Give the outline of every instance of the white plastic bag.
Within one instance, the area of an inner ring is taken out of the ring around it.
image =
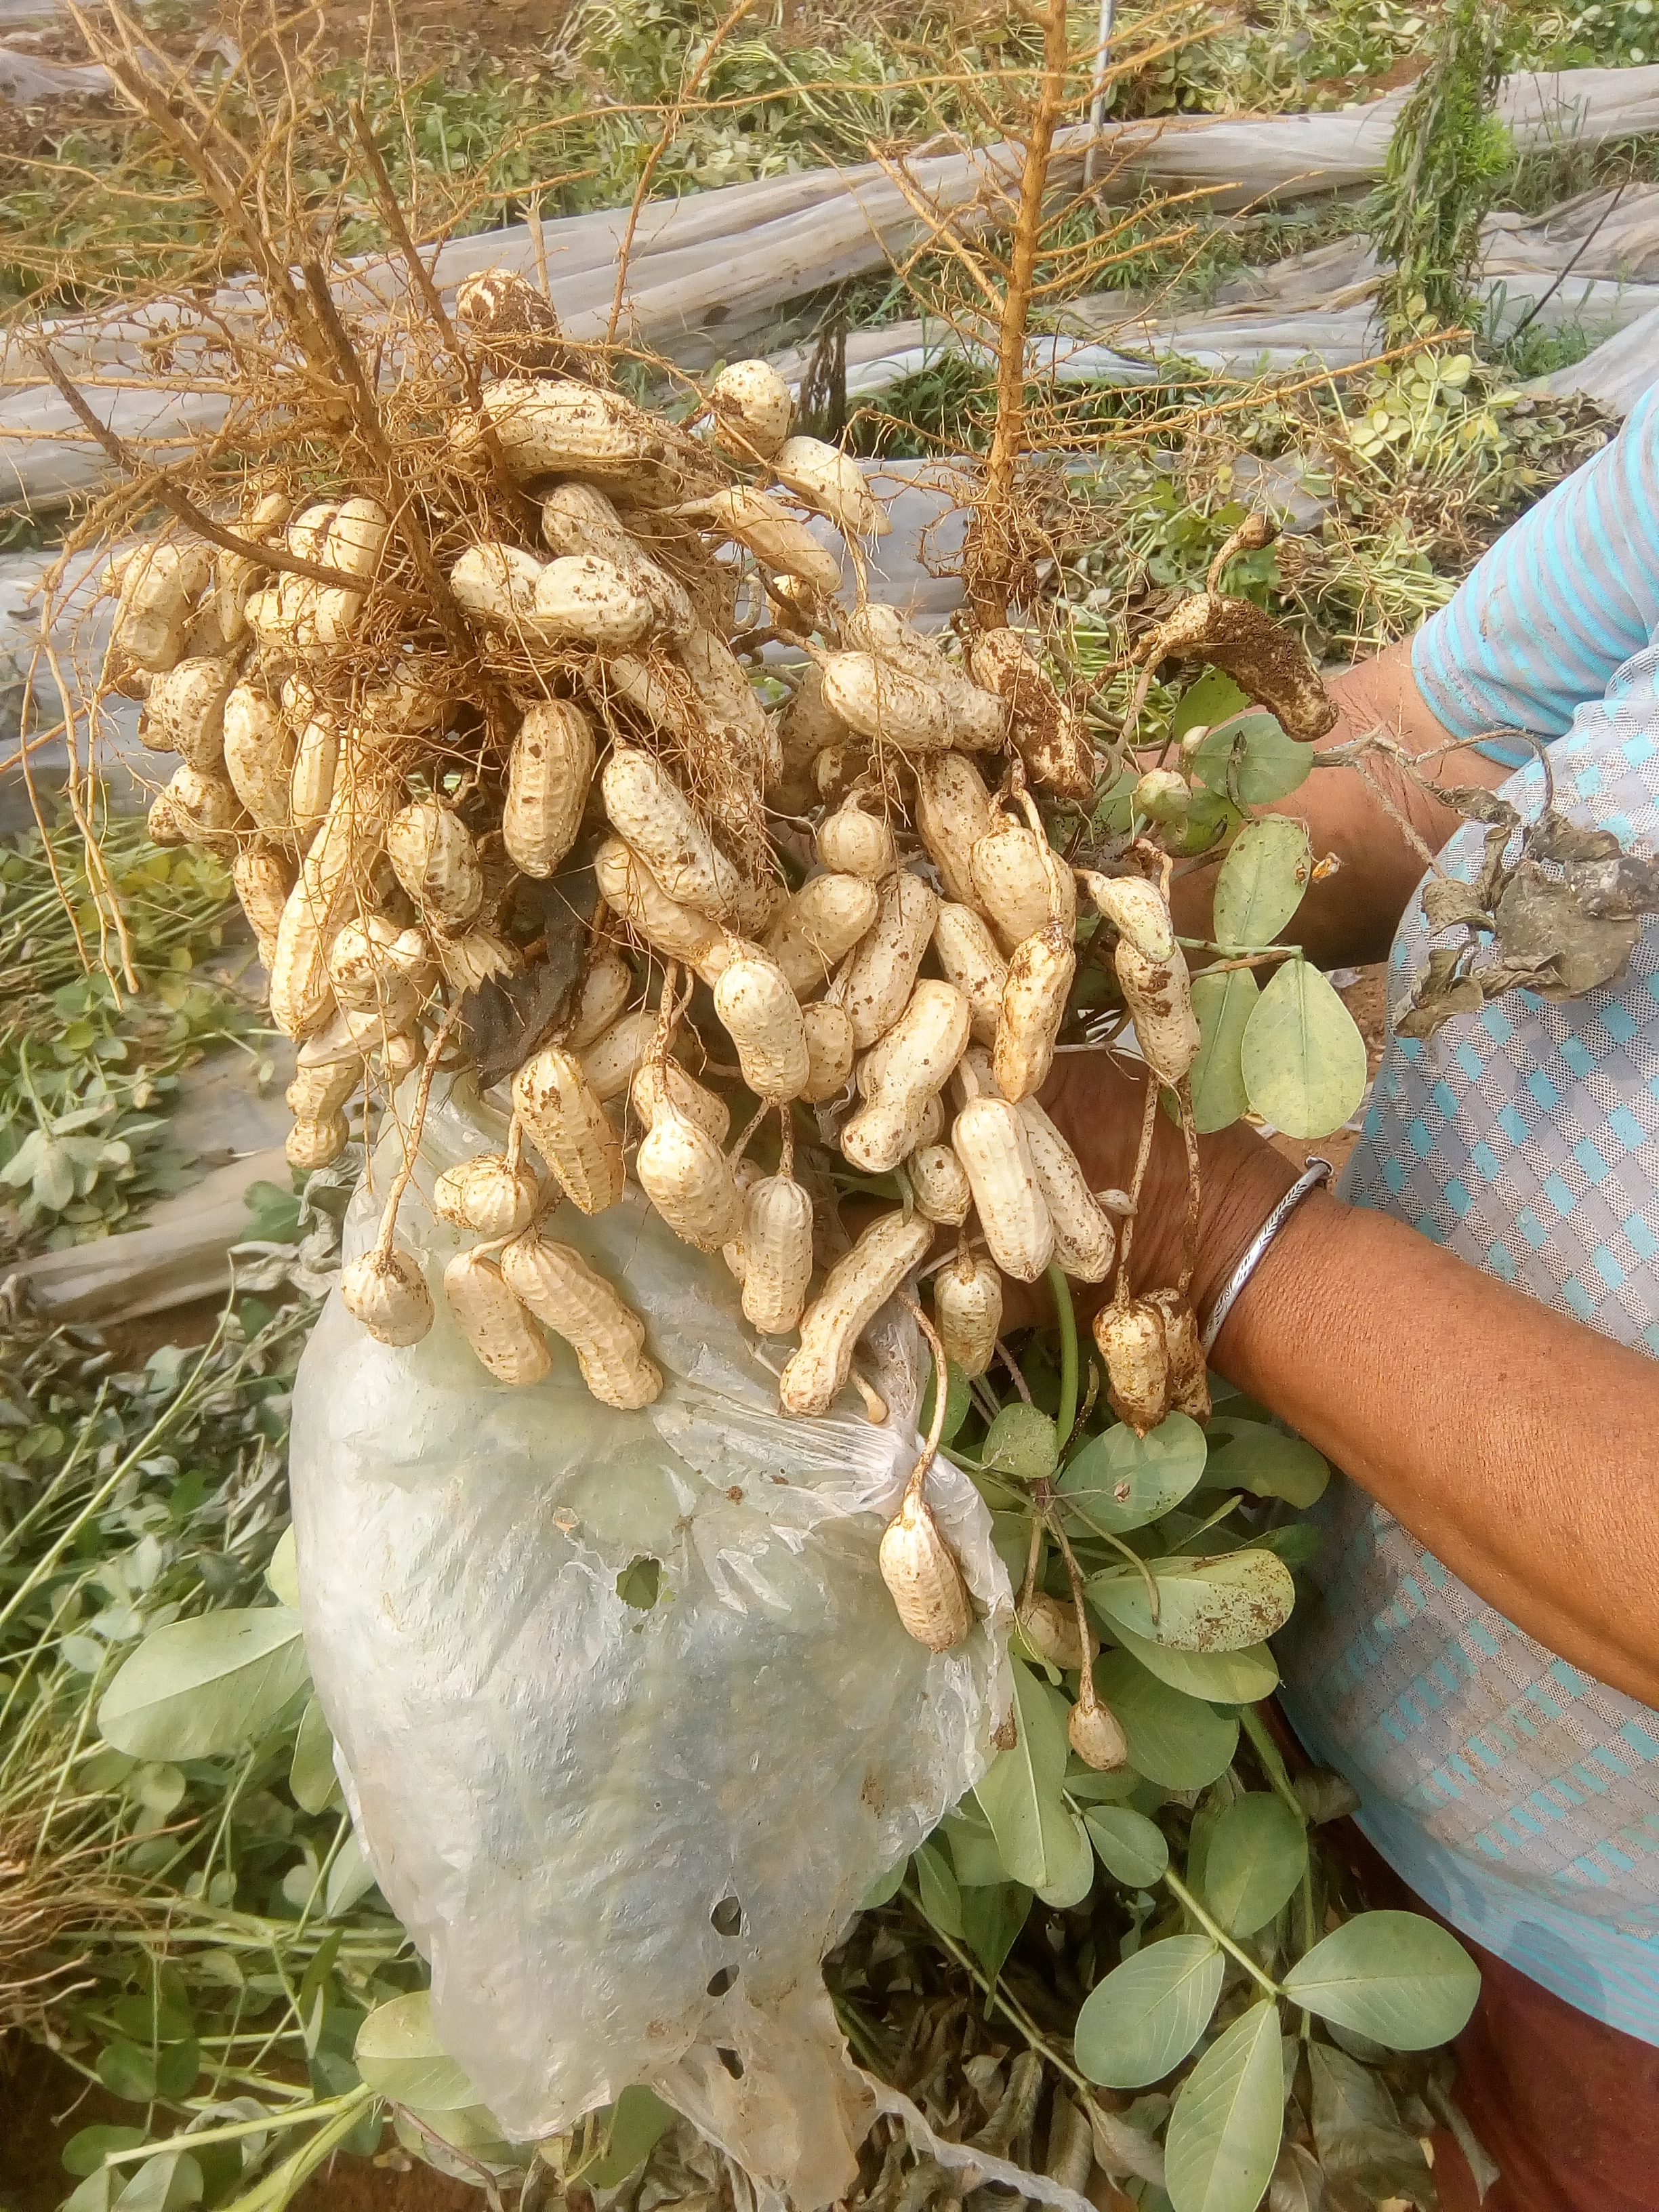
[[[761,2191],[810,2208],[846,2193],[876,2096],[848,2058],[818,1967],[875,1880],[911,1850],[984,1771],[1012,1699],[1005,1648],[1012,1602],[984,1507],[964,1475],[940,1464],[928,1492],[986,1618],[957,1651],[933,1656],[902,1632],[877,1569],[877,1543],[915,1458],[919,1364],[914,1323],[890,1307],[868,1341],[890,1419],[872,1427],[852,1393],[823,1421],[786,1421],[725,1268],[678,1243],[636,1193],[592,1222],[562,1206],[549,1232],[579,1246],[641,1312],[668,1386],[652,1408],[618,1413],[589,1398],[562,1344],[548,1379],[527,1389],[497,1383],[479,1367],[442,1305],[441,1268],[464,1240],[420,1202],[443,1166],[504,1141],[504,1123],[460,1088],[435,1095],[398,1235],[424,1255],[439,1317],[428,1338],[407,1350],[379,1346],[331,1299],[307,1347],[295,1395],[291,1474],[307,1643],[362,1843],[386,1896],[430,1958],[438,2033],[512,2138],[557,2133],[634,2081],[647,2081],[743,2164]],[[380,1200],[360,1190],[346,1220],[347,1257],[372,1241]],[[400,1157],[396,1137],[380,1146],[373,1183],[382,1196]],[[657,1602],[641,1607],[649,1577],[638,1560],[659,1562]]]

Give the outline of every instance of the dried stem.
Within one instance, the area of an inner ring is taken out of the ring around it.
[[[459,1006],[448,1011],[428,1046],[420,1077],[412,1118],[408,1131],[400,1131],[404,1160],[388,1194],[375,1249],[376,1260],[383,1264],[389,1261],[394,1249],[397,1214],[401,1200],[413,1178],[436,1068],[447,1040],[460,1015]]]
[[[943,1343],[933,1324],[914,1297],[902,1291],[897,1301],[910,1313],[930,1348],[934,1364],[934,1402],[928,1437],[906,1485],[905,1502],[920,1498],[927,1474],[938,1454],[942,1437],[948,1398],[948,1361]]]

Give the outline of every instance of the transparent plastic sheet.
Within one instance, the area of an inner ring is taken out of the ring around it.
[[[890,1419],[874,1427],[850,1390],[823,1420],[786,1421],[724,1266],[678,1243],[636,1193],[592,1222],[562,1206],[547,1231],[579,1247],[641,1311],[667,1386],[654,1407],[628,1414],[598,1405],[556,1339],[550,1376],[528,1389],[496,1383],[477,1364],[442,1304],[441,1267],[466,1238],[434,1218],[422,1198],[445,1165],[505,1141],[505,1121],[460,1083],[436,1089],[398,1237],[422,1255],[439,1310],[431,1334],[406,1350],[377,1346],[331,1298],[308,1346],[296,1388],[290,1470],[307,1646],[361,1839],[387,1899],[430,1960],[438,2032],[512,2138],[556,2134],[633,2081],[647,2081],[745,2168],[762,2202],[817,2206],[847,2192],[878,2096],[848,2058],[818,1966],[878,1877],[908,1853],[983,1772],[1012,1701],[1006,1647],[1012,1601],[984,1506],[964,1475],[941,1463],[928,1492],[985,1617],[963,1647],[934,1656],[904,1635],[877,1570],[877,1544],[914,1460],[921,1364],[915,1324],[890,1306],[865,1343]],[[401,1146],[392,1133],[346,1217],[346,1255],[370,1243]],[[624,1601],[617,1580],[640,1559],[659,1562],[659,1595],[647,1609]]]

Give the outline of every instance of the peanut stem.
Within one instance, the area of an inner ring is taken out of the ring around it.
[[[1076,1417],[1079,1376],[1079,1346],[1074,1310],[1066,1274],[1057,1262],[1050,1262],[1047,1270],[1059,1317],[1061,1355],[1060,1395],[1056,1423],[1058,1437],[1063,1445],[1069,1438]]]
[[[1121,1307],[1127,1304],[1129,1295],[1128,1267],[1135,1221],[1138,1217],[1139,1199],[1149,1161],[1160,1087],[1149,1066],[1139,1147],[1130,1194],[1135,1209],[1126,1218],[1119,1243],[1119,1267],[1114,1301]]]
[[[943,1343],[934,1326],[918,1303],[906,1293],[900,1293],[899,1302],[913,1316],[928,1345],[934,1361],[934,1404],[928,1437],[908,1481],[905,1492],[905,1504],[920,1497],[927,1474],[938,1453],[942,1437],[948,1395],[948,1362]]]
[[[1176,1875],[1166,1869],[1162,1880],[1185,1910],[1212,1939],[1242,1966],[1266,1993],[1278,1999],[1285,1994],[1279,1985],[1226,1934]]]
[[[432,1039],[421,1073],[412,1119],[407,1133],[400,1133],[404,1161],[390,1188],[375,1248],[375,1261],[383,1265],[391,1258],[394,1247],[397,1215],[402,1198],[412,1179],[437,1065],[450,1032],[459,1018],[459,1006],[450,1009]]]

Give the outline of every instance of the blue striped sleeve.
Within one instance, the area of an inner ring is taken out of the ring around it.
[[[1539,502],[1486,554],[1447,606],[1425,623],[1413,641],[1413,665],[1419,690],[1440,721],[1460,738],[1504,727],[1526,729],[1551,739],[1566,732],[1578,705],[1601,697],[1617,669],[1647,645],[1659,625],[1659,385],[1641,398],[1615,440]],[[1516,767],[1531,757],[1526,749],[1492,744],[1481,749]]]

